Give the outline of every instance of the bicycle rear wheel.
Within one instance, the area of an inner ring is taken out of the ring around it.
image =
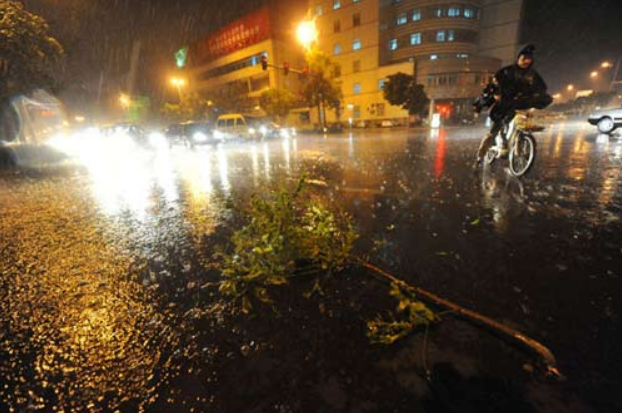
[[[534,163],[536,154],[536,144],[535,139],[531,134],[525,133],[519,133],[515,141],[511,143],[509,158],[509,166],[511,174],[517,177],[522,177],[530,170]]]

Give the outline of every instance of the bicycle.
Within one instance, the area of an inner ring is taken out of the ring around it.
[[[544,127],[533,124],[531,114],[526,111],[517,111],[515,116],[505,127],[501,134],[504,136],[497,135],[495,144],[486,153],[484,160],[487,165],[491,165],[498,159],[504,156],[502,145],[504,139],[508,140],[508,146],[509,152],[508,156],[510,173],[516,177],[523,177],[532,167],[535,160],[537,149],[536,141],[532,133],[543,131]]]

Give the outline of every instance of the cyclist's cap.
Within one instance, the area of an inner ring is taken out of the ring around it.
[[[518,57],[522,56],[530,58],[533,60],[536,48],[533,44],[528,44],[519,52]]]

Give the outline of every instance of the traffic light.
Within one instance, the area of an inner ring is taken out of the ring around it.
[[[284,76],[286,76],[288,75],[290,70],[290,66],[289,62],[284,62],[283,66],[283,70]]]
[[[262,55],[261,60],[262,70],[266,71],[268,68],[268,58],[266,54]]]

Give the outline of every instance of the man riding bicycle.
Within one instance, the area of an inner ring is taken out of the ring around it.
[[[497,134],[504,131],[505,126],[511,122],[515,115],[517,110],[522,110],[534,108],[543,109],[552,103],[552,99],[547,93],[547,86],[541,77],[533,67],[535,47],[530,44],[520,51],[516,63],[499,70],[484,90],[482,96],[473,103],[474,109],[478,114],[484,108],[491,107],[490,116],[493,123],[490,131],[481,142],[477,155],[475,166],[477,168],[481,165],[483,157],[495,141]],[[504,148],[508,144],[504,137]]]

